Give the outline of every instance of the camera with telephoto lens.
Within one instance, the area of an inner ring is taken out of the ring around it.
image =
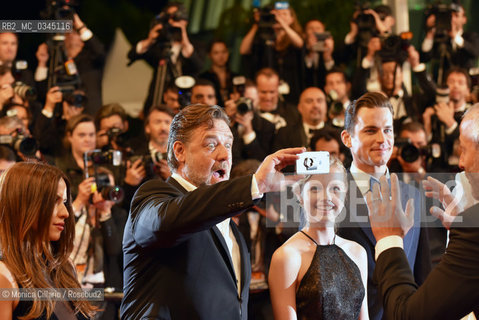
[[[37,141],[32,137],[26,136],[21,129],[16,129],[16,135],[0,135],[0,144],[5,145],[10,147],[17,152],[19,152],[28,157],[33,157],[38,150],[39,147]]]
[[[411,163],[416,161],[419,157],[424,156],[427,158],[439,158],[441,154],[441,146],[437,144],[433,144],[420,148],[418,148],[411,143],[409,139],[405,138],[400,138],[395,140],[395,145],[398,149],[398,153],[404,161]]]
[[[436,3],[431,5],[426,9],[425,13],[426,19],[431,15],[435,15],[435,26],[434,24],[435,32],[434,41],[439,42],[447,42],[449,38],[449,32],[452,28],[451,21],[453,12],[460,12],[460,5],[454,2],[450,4]]]
[[[12,86],[15,94],[19,96],[22,100],[35,100],[37,96],[37,93],[35,88],[28,85],[20,81],[16,81]]]
[[[358,27],[358,33],[357,37],[358,43],[360,47],[367,47],[370,39],[377,34],[376,22],[374,18],[371,14],[364,12],[370,9],[370,6],[368,2],[361,4],[359,0],[356,3],[356,11],[360,11],[354,21]]]
[[[152,154],[140,155],[134,155],[129,157],[129,160],[131,164],[132,164],[140,159],[142,159],[142,163],[144,167],[148,177],[152,177],[156,175],[158,167],[157,164],[159,164],[161,160],[167,160],[167,154],[165,151],[164,153],[157,151]]]
[[[124,197],[124,190],[119,186],[110,184],[110,179],[107,173],[98,173],[95,177],[96,184],[98,193],[100,193],[103,199],[109,201],[113,201],[117,203],[122,201]]]
[[[127,143],[128,139],[128,134],[120,129],[115,127],[111,127],[113,128],[108,129],[106,133],[106,134],[108,138],[108,144],[110,147],[113,141],[118,147],[122,148],[126,148],[128,147]]]
[[[47,0],[47,7],[46,11],[42,13],[42,17],[46,19],[67,20],[73,20],[73,16],[75,13],[74,7],[78,7],[78,4],[76,0]]]
[[[190,76],[184,75],[176,78],[174,82],[175,85],[178,89],[178,104],[179,102],[181,108],[186,107],[189,103],[190,105],[191,97],[191,93],[192,89],[196,82],[194,78]]]
[[[233,87],[234,92],[238,93],[241,97],[239,99],[235,101],[237,113],[241,115],[243,115],[247,113],[248,112],[253,110],[253,101],[249,98],[244,97],[245,88],[246,82],[246,78],[243,76],[237,76],[232,79]]]
[[[165,44],[165,42],[176,41],[181,41],[182,39],[181,29],[177,27],[172,26],[169,21],[171,20],[176,22],[184,20],[184,21],[188,21],[188,17],[185,10],[182,6],[177,6],[177,10],[173,13],[168,13],[167,10],[172,7],[167,7],[164,11],[160,12],[154,19],[151,25],[150,29],[159,24],[161,24],[163,28],[158,32],[159,35],[155,42]]]
[[[90,170],[93,169],[93,176],[95,177],[96,189],[102,196],[104,200],[108,200],[116,202],[122,201],[124,194],[123,189],[119,186],[115,186],[111,184],[108,174],[99,171],[99,167],[102,165],[108,165],[118,169],[122,163],[122,153],[117,150],[111,150],[103,151],[99,149],[84,152],[84,170],[86,179],[90,176]]]
[[[325,40],[331,37],[331,33],[328,31],[320,33],[315,33],[315,38],[316,36],[317,41],[312,47],[312,51],[318,52],[322,52],[326,51]]]
[[[85,169],[90,161],[94,166],[103,165],[107,164],[108,165],[116,166],[120,166],[122,161],[122,152],[117,150],[111,150],[103,151],[99,149],[93,149],[95,150],[88,151],[84,153],[84,160],[86,164]]]

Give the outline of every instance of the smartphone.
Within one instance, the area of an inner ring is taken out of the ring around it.
[[[314,152],[306,152],[299,154],[299,158],[296,162],[296,174],[306,174],[308,175],[313,174],[320,174],[329,173],[329,160],[330,154],[326,151],[316,151]]]

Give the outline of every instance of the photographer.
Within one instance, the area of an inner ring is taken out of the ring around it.
[[[243,86],[235,86],[234,93],[231,95],[232,99],[226,101],[224,109],[230,120],[230,128],[233,134],[234,140],[232,154],[234,163],[238,163],[243,160],[250,159],[255,159],[261,162],[270,152],[275,128],[274,124],[263,118],[255,111],[254,101],[250,95],[255,89],[254,83],[247,79]]]
[[[402,123],[414,120],[418,120],[419,110],[422,110],[422,96],[418,95],[411,96],[407,91],[403,81],[402,65],[404,61],[413,59],[419,57],[413,46],[408,45],[406,51],[402,44],[400,46],[392,45],[389,47],[384,46],[382,50],[378,51],[374,58],[378,62],[380,89],[388,98],[393,107],[395,125],[397,126]],[[353,97],[359,96],[370,90],[367,86],[367,79],[372,71],[372,67],[366,68],[362,66],[357,69],[353,84]],[[403,41],[398,36],[394,36],[397,42]]]
[[[135,150],[136,154],[142,157],[146,171],[146,179],[160,178],[165,181],[171,174],[167,164],[166,154],[168,137],[171,123],[175,114],[172,110],[165,105],[160,105],[158,106],[153,106],[145,119],[145,134],[147,139],[137,139],[140,141],[134,141],[135,145],[141,146]]]
[[[86,174],[91,174],[88,169],[93,164],[89,162],[85,163],[85,153],[95,149],[96,140],[94,119],[90,116],[85,114],[80,114],[69,119],[66,126],[66,137],[65,142],[68,153],[56,158],[56,164],[69,178],[73,200],[72,204],[76,223],[76,236],[74,240],[74,249],[70,257],[75,264],[80,283],[87,287],[113,287],[118,292],[122,287],[122,256],[121,245],[122,233],[126,220],[127,213],[102,194],[104,182],[99,181],[100,174],[106,169],[94,168],[97,174],[85,178]],[[102,305],[104,312],[102,319],[115,319],[114,315],[118,306]],[[114,179],[112,173],[106,170],[110,186],[114,186]]]
[[[115,185],[113,174],[104,167],[96,167],[97,175],[87,179],[90,183],[84,185],[84,197],[86,199],[85,210],[75,211],[75,231],[74,248],[70,257],[77,270],[77,278],[84,288],[107,288],[117,293],[122,292],[123,286],[122,275],[123,263],[122,244],[123,232],[127,217],[127,212],[102,192],[106,187],[99,184],[106,182],[110,187]],[[120,300],[112,301],[105,300],[97,305],[103,310],[96,316],[101,320],[117,319],[120,304]],[[95,179],[109,180],[100,182]]]
[[[325,32],[325,27],[323,23],[316,19],[314,19],[307,22],[305,26],[305,45],[306,53],[304,58],[305,74],[305,83],[306,87],[314,86],[323,88],[324,84],[325,73],[333,68],[335,64],[335,61],[333,56],[334,46],[334,40],[329,32]]]
[[[299,71],[302,65],[302,50],[304,43],[302,36],[302,29],[298,21],[294,11],[287,2],[276,2],[274,9],[267,7],[254,12],[254,22],[251,28],[242,41],[240,47],[240,53],[243,57],[243,70],[247,70],[251,73],[246,76],[253,78],[254,74],[262,68],[268,67],[276,70],[282,80],[284,80],[289,87],[289,91],[288,100],[295,102],[299,95],[302,89],[302,77]]]
[[[301,121],[288,123],[288,125],[278,130],[278,131],[274,138],[273,150],[278,150],[284,148],[303,146],[308,148],[312,137],[321,130],[330,127],[326,124],[327,116],[327,110],[326,97],[322,90],[316,87],[311,87],[304,90],[301,94],[297,108],[298,111],[301,116]]]
[[[397,136],[398,140],[403,142],[399,148],[395,145],[389,164],[390,170],[394,172],[403,172],[417,174],[413,176],[417,183],[420,183],[424,177],[426,172],[426,155],[419,151],[427,146],[426,132],[423,125],[418,122],[409,122],[401,126]],[[420,153],[415,161],[411,161],[411,159],[406,158],[406,160],[403,158],[402,153],[403,148],[406,143],[415,147],[419,153]]]
[[[467,69],[471,68],[475,66],[479,55],[479,36],[476,32],[464,31],[464,26],[467,22],[467,18],[463,6],[456,4],[452,4],[449,6],[437,4],[430,9],[426,14],[428,14],[426,21],[427,32],[421,47],[421,61],[428,62],[433,58],[440,59],[444,59],[444,63],[441,67],[444,76],[450,67],[455,66]],[[445,78],[436,80],[442,84]]]
[[[457,155],[455,154],[454,145],[459,137],[459,124],[465,111],[471,106],[467,101],[469,97],[471,88],[471,80],[466,70],[455,67],[448,70],[446,77],[446,83],[448,92],[448,96],[442,101],[437,101],[434,106],[426,108],[423,114],[423,120],[427,134],[428,141],[434,141],[443,145],[444,160],[452,165],[457,164]],[[429,85],[430,88],[435,88],[435,84],[429,81],[429,84],[425,83],[422,85]]]
[[[351,84],[348,79],[346,73],[341,69],[337,67],[334,67],[326,73],[324,91],[327,96],[328,104],[328,116],[330,124],[334,127],[343,129],[344,125],[345,110],[346,110],[350,102],[349,93],[350,95]]]
[[[0,65],[11,68],[15,80],[30,86],[34,85],[33,75],[30,69],[28,69],[28,65],[27,61],[23,60],[16,60],[17,56],[18,46],[18,37],[16,33],[6,32],[0,32]]]
[[[353,18],[350,22],[350,30],[345,37],[343,51],[341,54],[341,60],[347,64],[353,59],[356,59],[355,67],[358,67],[363,64],[363,59],[366,55],[370,55],[372,47],[377,46],[376,44],[370,42],[377,42],[376,38],[385,38],[392,35],[392,28],[396,22],[392,15],[392,11],[390,7],[385,5],[379,5],[374,10],[369,8],[369,6],[362,6],[358,5],[356,11],[353,15]]]
[[[87,114],[94,115],[95,113],[102,104],[102,84],[103,70],[106,56],[104,46],[80,18],[77,13],[73,13],[73,24],[74,32],[66,33],[64,41],[65,54],[67,59],[72,59],[76,67],[79,79],[75,85],[75,89],[82,89],[87,97],[84,107]],[[36,54],[38,62],[38,66],[35,73],[35,81],[39,82],[39,99],[43,99],[51,88],[47,88],[47,78],[55,75],[48,74],[48,61],[54,49],[55,44],[51,43],[41,43],[38,48]],[[62,83],[55,83],[52,85],[62,87]]]
[[[135,45],[131,49],[128,53],[129,65],[139,59],[143,59],[154,68],[154,73],[151,81],[147,98],[144,105],[143,114],[147,114],[148,111],[155,99],[154,95],[161,93],[155,91],[155,83],[159,75],[158,71],[160,61],[167,61],[165,83],[170,83],[179,76],[184,75],[194,75],[198,73],[201,65],[201,61],[189,39],[187,31],[188,22],[186,13],[182,4],[178,3],[169,3],[153,22],[147,38],[140,41]]]
[[[204,104],[212,106],[218,104],[217,98],[217,93],[214,85],[211,81],[204,79],[199,79],[191,89],[191,104]]]
[[[131,161],[130,157],[136,153],[133,142],[138,139],[144,139],[143,135],[134,135],[130,129],[129,117],[124,109],[120,104],[112,103],[101,107],[98,111],[95,117],[95,122],[97,129],[97,147],[104,151],[109,150],[117,150],[121,151],[123,156],[122,163],[121,172],[115,176],[115,181],[122,181],[119,183],[124,190],[125,196],[123,203],[123,208],[129,209],[130,201],[137,188],[146,179],[146,171],[142,158]]]
[[[229,61],[229,52],[226,43],[221,40],[213,40],[208,47],[208,56],[211,61],[211,66],[209,70],[202,73],[198,76],[201,79],[205,79],[211,81],[215,87],[217,101],[219,106],[224,106],[224,101],[228,100],[230,95],[233,91],[233,78],[238,75],[230,70],[228,65]]]
[[[55,165],[59,168],[67,175],[71,183],[73,203],[74,211],[81,211],[88,203],[89,194],[91,193],[91,186],[93,182],[92,178],[85,179],[83,174],[84,166],[84,152],[96,149],[96,136],[94,119],[90,116],[86,114],[80,114],[69,119],[66,124],[65,131],[65,135],[63,143],[65,152],[55,158]]]
[[[84,112],[84,103],[86,99],[84,92],[80,90],[77,90],[70,94],[64,95],[62,92],[60,87],[56,86],[51,88],[50,88],[47,94],[45,104],[41,112],[38,116],[33,126],[33,134],[39,140],[40,149],[44,154],[52,156],[59,156],[65,151],[61,148],[62,144],[61,141],[65,134],[65,126],[69,119]],[[61,114],[56,114],[56,105],[61,104]]]
[[[181,106],[179,102],[179,89],[176,85],[172,84],[170,84],[165,88],[165,92],[163,94],[163,103],[169,108],[176,114],[180,111]]]
[[[0,144],[8,147],[14,151],[18,161],[47,161],[41,153],[39,152],[37,142],[31,135],[27,127],[25,127],[23,122],[15,115],[7,116],[0,117]]]

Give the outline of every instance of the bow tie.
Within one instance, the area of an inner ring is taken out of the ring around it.
[[[312,134],[313,135],[321,131],[321,129],[314,129],[310,128],[309,130],[309,134]]]

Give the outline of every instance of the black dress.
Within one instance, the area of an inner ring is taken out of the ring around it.
[[[316,244],[316,249],[311,264],[300,283],[299,288],[296,294],[296,303],[298,319],[358,319],[365,294],[365,290],[361,278],[360,270],[357,266],[340,247],[335,244],[327,245],[318,245],[315,240],[302,231],[300,231]]]

